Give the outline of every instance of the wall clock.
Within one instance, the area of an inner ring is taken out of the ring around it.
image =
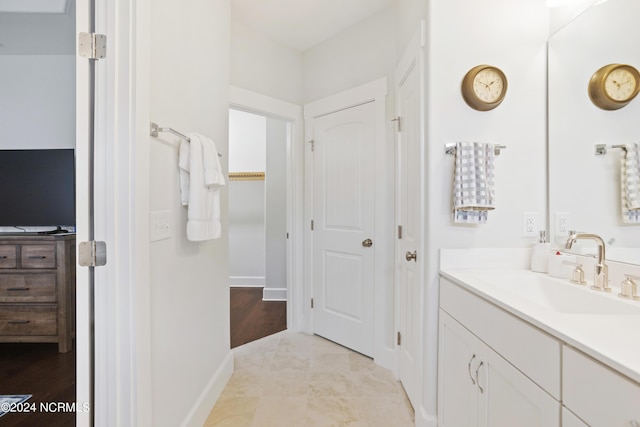
[[[588,89],[589,96],[594,105],[605,110],[614,110],[622,108],[635,98],[640,89],[640,74],[637,69],[629,65],[621,64],[610,64],[600,68],[594,73],[589,82]]]
[[[503,100],[506,94],[507,88],[507,79],[505,75],[499,68],[488,65],[479,65],[470,69],[465,75],[462,82],[462,95],[466,103],[471,107],[479,111],[487,111],[496,108]]]

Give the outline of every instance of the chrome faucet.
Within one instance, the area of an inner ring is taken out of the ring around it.
[[[575,241],[579,239],[587,239],[594,240],[598,246],[597,263],[594,269],[594,282],[591,288],[595,290],[609,292],[611,289],[608,284],[608,267],[605,263],[605,243],[598,235],[586,233],[573,233],[568,238],[566,242],[566,248],[570,249]]]

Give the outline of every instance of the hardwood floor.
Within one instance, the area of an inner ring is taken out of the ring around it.
[[[29,413],[8,413],[0,418],[0,425],[4,427],[35,426],[60,427],[74,426],[76,413],[65,410],[65,406],[57,407],[58,402],[75,403],[76,388],[75,373],[75,349],[68,353],[58,353],[58,344],[16,343],[0,343],[0,394],[4,395],[25,394],[33,395],[26,403],[25,409],[36,410]],[[44,411],[49,408],[50,412]]]
[[[231,348],[233,348],[286,329],[286,301],[262,301],[263,288],[232,287],[230,290],[230,310]]]

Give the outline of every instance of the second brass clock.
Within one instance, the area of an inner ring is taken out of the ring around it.
[[[614,110],[622,108],[635,98],[640,90],[640,74],[637,69],[629,65],[621,64],[610,64],[600,68],[594,73],[589,82],[588,89],[588,93],[593,104],[604,110]]]

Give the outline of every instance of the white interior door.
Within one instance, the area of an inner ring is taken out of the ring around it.
[[[375,103],[370,102],[313,119],[313,259],[314,332],[326,338],[366,355],[373,356],[374,349],[373,320],[374,288],[374,253],[373,249],[374,215]]]
[[[417,402],[421,380],[420,372],[421,318],[424,251],[423,232],[424,215],[423,172],[423,128],[424,96],[421,83],[422,75],[422,47],[415,39],[405,54],[396,71],[397,118],[397,155],[398,163],[397,190],[398,204],[397,283],[398,302],[396,319],[398,324],[399,340],[399,377],[414,407]]]

